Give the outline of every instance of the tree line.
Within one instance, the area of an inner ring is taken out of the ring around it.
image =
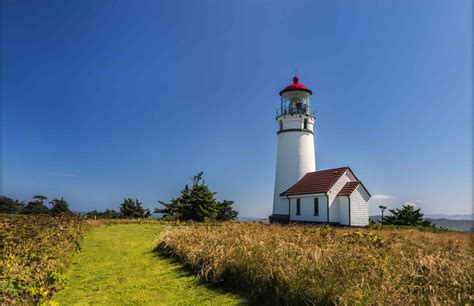
[[[216,192],[212,192],[203,180],[203,171],[191,177],[192,185],[190,186],[186,185],[181,191],[180,196],[172,199],[169,203],[158,201],[164,208],[157,208],[152,212],[161,214],[163,219],[168,220],[172,220],[195,221],[199,222],[211,220],[227,221],[236,219],[239,213],[233,209],[233,201],[225,200],[221,202],[217,201],[216,196]],[[39,195],[35,195],[32,200],[27,203],[4,196],[0,196],[0,213],[7,214],[73,214],[69,208],[69,203],[62,198],[58,199],[56,198],[47,203],[47,196]],[[109,209],[102,211],[93,210],[83,214],[87,218],[103,218],[107,219],[128,218],[149,218],[152,214],[151,209],[145,209],[137,198],[125,198],[119,206],[119,210]]]
[[[0,213],[7,214],[54,214],[71,213],[68,202],[62,198],[59,199],[55,198],[49,202],[49,208],[46,201],[48,198],[42,195],[35,195],[32,200],[26,203],[21,201],[4,196],[0,196]]]
[[[154,209],[153,212],[161,215],[164,220],[174,221],[178,220],[185,221],[193,221],[200,222],[212,220],[225,221],[235,220],[239,213],[233,209],[233,201],[227,200],[220,202],[216,200],[216,192],[211,191],[203,179],[203,172],[199,172],[197,175],[191,177],[192,186],[186,185],[181,191],[179,197],[173,199],[168,203],[161,201],[157,201],[164,207]],[[120,210],[107,209],[104,211],[92,211],[84,214],[89,217],[100,218],[147,218],[151,216],[151,210],[142,208],[142,204],[138,199],[126,198],[120,205]]]

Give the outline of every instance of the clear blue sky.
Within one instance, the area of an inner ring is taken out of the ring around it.
[[[407,201],[415,202],[426,213],[471,213],[471,188],[472,9],[470,0],[340,1],[109,1],[38,1],[2,0],[2,72],[3,194],[26,201],[36,194],[66,198],[75,210],[117,208],[123,197],[137,197],[149,208],[157,207],[157,199],[168,200],[177,194],[191,175],[203,170],[207,182],[220,199],[233,199],[242,216],[266,216],[271,213],[277,141],[275,111],[279,104],[278,91],[290,83],[296,66],[302,83],[314,90],[313,103],[317,114],[316,137],[317,167],[323,169],[349,165],[375,197],[371,202],[371,214],[377,213],[379,202],[394,208]]]

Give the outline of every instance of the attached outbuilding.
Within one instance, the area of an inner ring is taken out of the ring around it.
[[[272,215],[270,221],[275,222],[289,221],[300,222],[323,223],[351,226],[365,226],[369,224],[368,207],[368,202],[371,196],[369,192],[349,167],[343,167],[332,169],[310,172],[305,175],[296,183],[284,192],[280,194],[280,197],[287,200],[287,214]]]

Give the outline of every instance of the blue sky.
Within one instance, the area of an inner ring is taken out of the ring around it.
[[[472,21],[471,0],[341,1],[85,1],[36,1],[2,0],[2,150],[3,194],[25,200],[36,194],[67,198],[74,210],[117,208],[123,197],[137,197],[149,208],[157,207],[157,200],[167,200],[177,195],[190,176],[204,170],[206,181],[221,199],[234,200],[242,216],[266,216],[271,213],[277,140],[274,112],[279,105],[278,91],[290,83],[296,67],[302,83],[314,90],[313,101],[317,117],[315,138],[318,170],[349,165],[375,197],[370,202],[371,214],[377,213],[379,204],[397,207],[407,201],[415,202],[426,213],[470,213],[471,209]]]

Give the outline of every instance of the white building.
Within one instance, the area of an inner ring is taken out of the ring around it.
[[[277,112],[278,144],[273,209],[273,213],[269,218],[271,222],[287,222],[291,221],[300,222],[328,223],[352,226],[365,226],[369,224],[368,207],[368,201],[371,196],[366,188],[349,167],[339,168],[317,171],[316,166],[314,143],[314,131],[315,119],[311,111],[311,99],[312,91],[305,86],[299,83],[299,79],[295,76],[291,85],[280,91],[281,105]]]

